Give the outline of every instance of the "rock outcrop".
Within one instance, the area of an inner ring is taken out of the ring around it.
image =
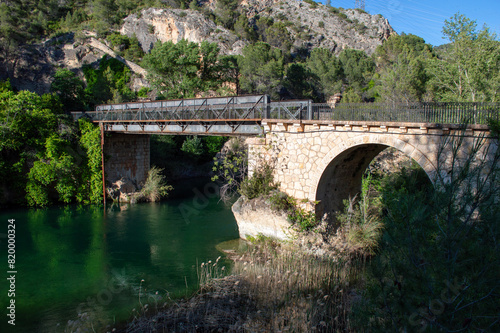
[[[360,10],[329,7],[321,4],[312,5],[303,1],[259,0],[244,0],[241,4],[249,19],[257,17],[269,17],[284,22],[294,42],[294,46],[310,49],[320,47],[329,49],[338,54],[344,49],[349,48],[365,51],[369,56],[373,53],[378,45],[395,32],[387,20],[380,15],[371,15]]]
[[[145,53],[149,52],[157,41],[165,42],[170,41],[177,42],[184,38],[190,42],[201,43],[202,41],[213,42],[218,44],[223,54],[239,54],[246,42],[239,39],[235,34],[204,17],[199,11],[175,9],[163,9],[149,8],[142,11],[140,16],[135,14],[131,15],[124,19],[124,23],[120,31],[121,34],[131,37],[135,35],[139,41]]]
[[[256,237],[260,235],[285,240],[292,239],[296,233],[292,228],[292,224],[288,221],[285,213],[276,212],[270,208],[270,206],[264,199],[260,198],[249,200],[242,196],[232,205],[232,211],[237,222],[240,238],[244,239],[248,239],[248,237]]]
[[[27,90],[36,92],[40,94],[48,93],[55,73],[58,68],[65,68],[76,71],[83,78],[81,70],[84,65],[90,65],[98,63],[104,55],[108,55],[126,64],[135,75],[134,80],[132,84],[139,88],[148,84],[145,80],[146,71],[138,65],[119,56],[106,44],[96,39],[94,34],[86,31],[85,36],[79,38],[75,38],[74,34],[70,33],[54,38],[49,39],[39,44],[26,45],[19,48],[15,60],[8,61],[2,69],[0,65],[0,76],[5,78],[9,77],[13,86],[20,90]]]
[[[308,3],[293,0],[286,2],[274,0],[243,0],[240,5],[240,10],[245,13],[251,25],[260,17],[267,17],[284,23],[293,43],[294,49],[304,48],[309,49],[320,47],[329,49],[337,53],[346,48],[351,48],[366,51],[369,55],[373,53],[378,45],[395,32],[386,19],[379,15],[372,15],[358,10],[348,9],[332,9],[323,5],[312,6]],[[166,9],[149,8],[142,11],[140,15],[134,14],[125,18],[120,32],[130,37],[136,36],[145,52],[149,51],[157,41],[165,42],[170,41],[176,42],[182,39],[198,43],[205,41],[218,43],[223,54],[240,54],[243,47],[249,42],[215,23],[196,10]],[[215,2],[206,2],[205,6],[215,10]]]

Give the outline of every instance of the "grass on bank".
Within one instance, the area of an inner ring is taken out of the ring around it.
[[[200,290],[193,298],[179,301],[163,309],[154,316],[137,318],[127,327],[126,332],[147,332],[155,330],[161,332],[218,332],[275,332],[280,331],[303,332],[324,332],[349,330],[348,312],[351,304],[357,297],[355,289],[362,272],[361,260],[354,260],[348,256],[321,256],[301,251],[289,244],[262,237],[253,241],[244,252],[230,255],[234,263],[230,275],[226,277],[227,269],[218,259],[199,264],[197,269],[200,282]]]

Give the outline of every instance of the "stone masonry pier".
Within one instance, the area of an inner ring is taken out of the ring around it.
[[[126,182],[132,184],[137,188],[146,181],[150,165],[150,136],[146,135],[111,133],[106,133],[104,140],[104,162],[105,178],[108,185],[122,179]]]

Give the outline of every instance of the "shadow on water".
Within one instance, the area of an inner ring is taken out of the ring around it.
[[[216,258],[222,253],[215,247],[219,243],[238,238],[237,226],[229,206],[222,203],[214,193],[214,188],[207,184],[205,179],[189,183],[185,182],[169,200],[160,203],[109,205],[105,208],[92,206],[80,207],[74,206],[56,207],[40,210],[24,210],[0,212],[1,220],[16,219],[16,327],[8,325],[5,316],[0,324],[1,332],[61,332],[74,330],[78,327],[98,331],[115,322],[129,318],[145,304],[152,308],[163,303],[167,297],[186,296],[197,288],[196,264]],[[2,237],[0,260],[7,262],[6,240]],[[2,292],[0,299],[0,306],[5,309],[11,300]],[[2,290],[9,290],[5,280],[1,283]]]

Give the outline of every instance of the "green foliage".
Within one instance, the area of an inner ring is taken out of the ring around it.
[[[117,23],[119,18],[116,15],[118,8],[114,0],[92,0],[93,13],[93,17],[94,27],[99,36],[103,36],[107,35],[113,26]]]
[[[221,151],[221,150],[225,143],[228,139],[228,137],[216,136],[203,136],[202,139],[203,143],[206,148],[205,150],[208,155],[213,156]]]
[[[167,196],[170,191],[174,189],[172,186],[167,184],[164,176],[161,174],[163,170],[154,166],[149,170],[147,179],[141,190],[134,199],[138,201],[145,201],[155,202],[162,198]]]
[[[238,58],[238,63],[240,70],[240,86],[244,93],[255,94],[268,94],[276,100],[279,96],[278,92],[281,85],[284,71],[284,59],[281,50],[271,47],[268,43],[259,42],[245,46],[242,51],[243,56]]]
[[[299,206],[296,199],[290,196],[285,193],[278,191],[273,191],[269,197],[269,201],[272,209],[279,211],[284,211],[287,215],[288,220],[293,224],[296,229],[301,232],[311,230],[318,224],[318,220],[314,212],[305,209]]]
[[[370,174],[363,178],[361,194],[358,201],[356,197],[344,201],[345,208],[343,212],[337,214],[336,218],[340,223],[341,230],[345,234],[347,242],[350,248],[350,251],[364,255],[373,255],[379,244],[383,226],[381,219],[380,205],[378,198],[370,196],[370,189],[372,180]]]
[[[234,30],[235,32],[240,38],[249,40],[250,41],[256,41],[258,38],[257,34],[253,27],[250,23],[246,15],[244,14],[240,14],[237,19],[234,25]]]
[[[182,145],[181,150],[186,153],[190,156],[195,159],[199,158],[202,153],[203,155],[203,147],[202,140],[200,137],[196,136],[189,136],[191,137],[187,137]]]
[[[312,229],[318,224],[318,220],[314,212],[306,210],[297,206],[293,211],[290,211],[288,215],[288,219],[297,227],[299,231],[307,231]]]
[[[85,152],[86,158],[86,167],[77,199],[78,202],[98,204],[102,202],[103,198],[102,160],[101,137],[100,128],[84,119],[80,119],[78,122],[81,134],[80,140],[80,144]]]
[[[349,49],[344,49],[339,55],[339,59],[342,65],[344,76],[345,83],[350,86],[355,88],[359,88],[365,86],[372,76],[375,68],[375,63],[371,58],[367,56],[365,52],[357,50]]]
[[[84,84],[82,80],[78,78],[74,72],[64,68],[65,69],[58,69],[54,76],[54,80],[51,85],[50,90],[58,95],[61,102],[62,102],[64,111],[68,112],[71,111],[80,111],[86,109],[85,104]]]
[[[236,193],[237,193],[241,183],[247,174],[248,166],[248,156],[247,147],[242,139],[238,138],[234,138],[229,141],[228,148],[222,152],[220,156],[214,157],[214,162],[213,171],[215,175],[212,177],[212,181],[217,181],[223,184],[220,190],[220,195],[223,200],[227,200]]]
[[[138,91],[137,92],[137,97],[146,98],[148,97],[150,92],[151,92],[151,89],[147,87],[140,87],[142,88]]]
[[[292,63],[287,67],[285,80],[284,85],[292,96],[292,98],[301,99],[312,99],[316,97],[315,90],[316,77],[309,69],[306,65],[299,63]]]
[[[313,9],[317,8],[318,4],[315,1],[311,0],[305,0],[303,1],[309,4],[310,4],[310,8]]]
[[[122,56],[126,59],[132,61],[137,62],[141,61],[144,55],[144,52],[140,46],[139,42],[136,36],[130,37],[117,33],[113,33],[106,38],[111,44],[117,53]]]
[[[47,138],[45,145],[45,150],[39,154],[38,159],[35,161],[28,174],[28,181],[26,187],[26,197],[27,201],[30,206],[45,206],[50,203],[49,192],[53,187],[57,192],[60,201],[64,203],[70,203],[73,199],[77,190],[78,184],[78,177],[79,171],[75,161],[74,157],[69,154],[69,149],[70,143],[63,139],[59,138],[56,133]]]
[[[2,186],[21,196],[15,198],[4,197],[1,201],[23,200],[27,180],[26,176],[31,166],[37,158],[37,154],[44,150],[47,138],[58,131],[59,120],[58,115],[49,108],[52,101],[58,114],[58,102],[50,95],[40,96],[27,91],[23,91],[16,93],[12,91],[9,82],[5,82],[0,89],[0,176]]]
[[[432,57],[426,64],[426,70],[431,78],[430,82],[433,88],[433,92],[439,101],[473,102],[490,101],[495,102],[499,100],[500,86],[500,44],[495,35],[491,33],[488,28],[484,28],[480,31],[476,31],[476,22],[464,16],[457,13],[450,20],[446,20],[443,30],[444,35],[451,41],[452,45],[448,50],[441,55],[442,59]]]
[[[380,95],[383,101],[395,104],[407,104],[422,101],[426,90],[426,82],[429,80],[425,70],[423,59],[417,56],[405,45],[402,50],[393,63],[392,66],[387,68],[382,74],[380,79],[381,83]]]
[[[430,50],[431,46],[425,43],[423,38],[410,34],[403,34],[399,35],[392,35],[381,45],[376,48],[375,55],[376,63],[378,67],[388,67],[398,61],[398,58],[404,51],[413,53],[415,57],[431,52]]]
[[[216,4],[215,13],[219,22],[227,29],[233,30],[236,20],[240,15],[238,11],[238,0],[217,0]]]
[[[205,93],[210,90],[215,90],[222,85],[220,65],[218,61],[219,51],[217,44],[213,43],[203,42],[199,44],[182,40],[177,43],[169,42],[163,43],[157,42],[149,54],[144,57],[143,65],[148,71],[148,77],[153,87],[157,89],[161,96],[169,99],[194,97],[199,93]]]
[[[271,165],[264,162],[255,169],[252,176],[245,179],[240,183],[239,193],[249,199],[258,198],[256,197],[268,195],[271,191],[278,188],[278,184],[274,182],[273,169]]]
[[[370,264],[367,279],[366,290],[360,303],[356,307],[353,320],[360,328],[374,332],[383,332],[400,330],[430,332],[453,331],[486,331],[498,325],[497,293],[499,286],[500,263],[498,255],[500,230],[498,222],[500,218],[500,208],[498,204],[500,181],[499,167],[500,155],[495,142],[487,142],[480,138],[473,144],[466,144],[462,136],[449,139],[438,152],[438,174],[445,175],[443,161],[448,160],[451,168],[445,177],[435,179],[435,189],[423,186],[419,178],[405,171],[383,183],[382,194],[384,232],[377,255]],[[470,148],[468,156],[459,156],[458,152],[466,146]],[[489,161],[479,157],[484,151],[489,151]]]
[[[15,199],[33,206],[47,206],[56,200],[63,203],[77,202],[92,202],[96,203],[102,201],[102,188],[100,131],[91,124],[87,123],[87,130],[81,128],[82,138],[78,138],[78,131],[73,122],[62,114],[62,107],[56,96],[47,94],[41,96],[25,91],[15,93],[9,89],[9,83],[0,85],[0,119],[2,140],[0,140],[0,175],[2,179],[2,185],[15,191],[21,197],[15,198],[2,198],[0,202],[11,202]],[[90,128],[94,129],[92,135],[88,134]]]
[[[88,65],[84,66],[83,70],[87,84],[85,91],[86,96],[89,98],[89,106],[93,108],[96,105],[106,103],[117,103],[130,101],[135,99],[135,93],[128,87],[131,77],[131,72],[123,63],[113,58],[106,56],[104,56],[99,63],[99,68],[95,69]]]
[[[275,22],[265,30],[265,37],[264,41],[272,46],[282,50],[284,54],[289,53],[290,49],[293,44],[292,38],[286,26],[283,22]]]
[[[306,62],[307,67],[310,69],[311,73],[315,75],[318,79],[317,83],[315,85],[319,93],[319,99],[323,100],[337,93],[341,92],[342,87],[343,71],[341,62],[334,55],[331,51],[323,48],[314,48]]]

